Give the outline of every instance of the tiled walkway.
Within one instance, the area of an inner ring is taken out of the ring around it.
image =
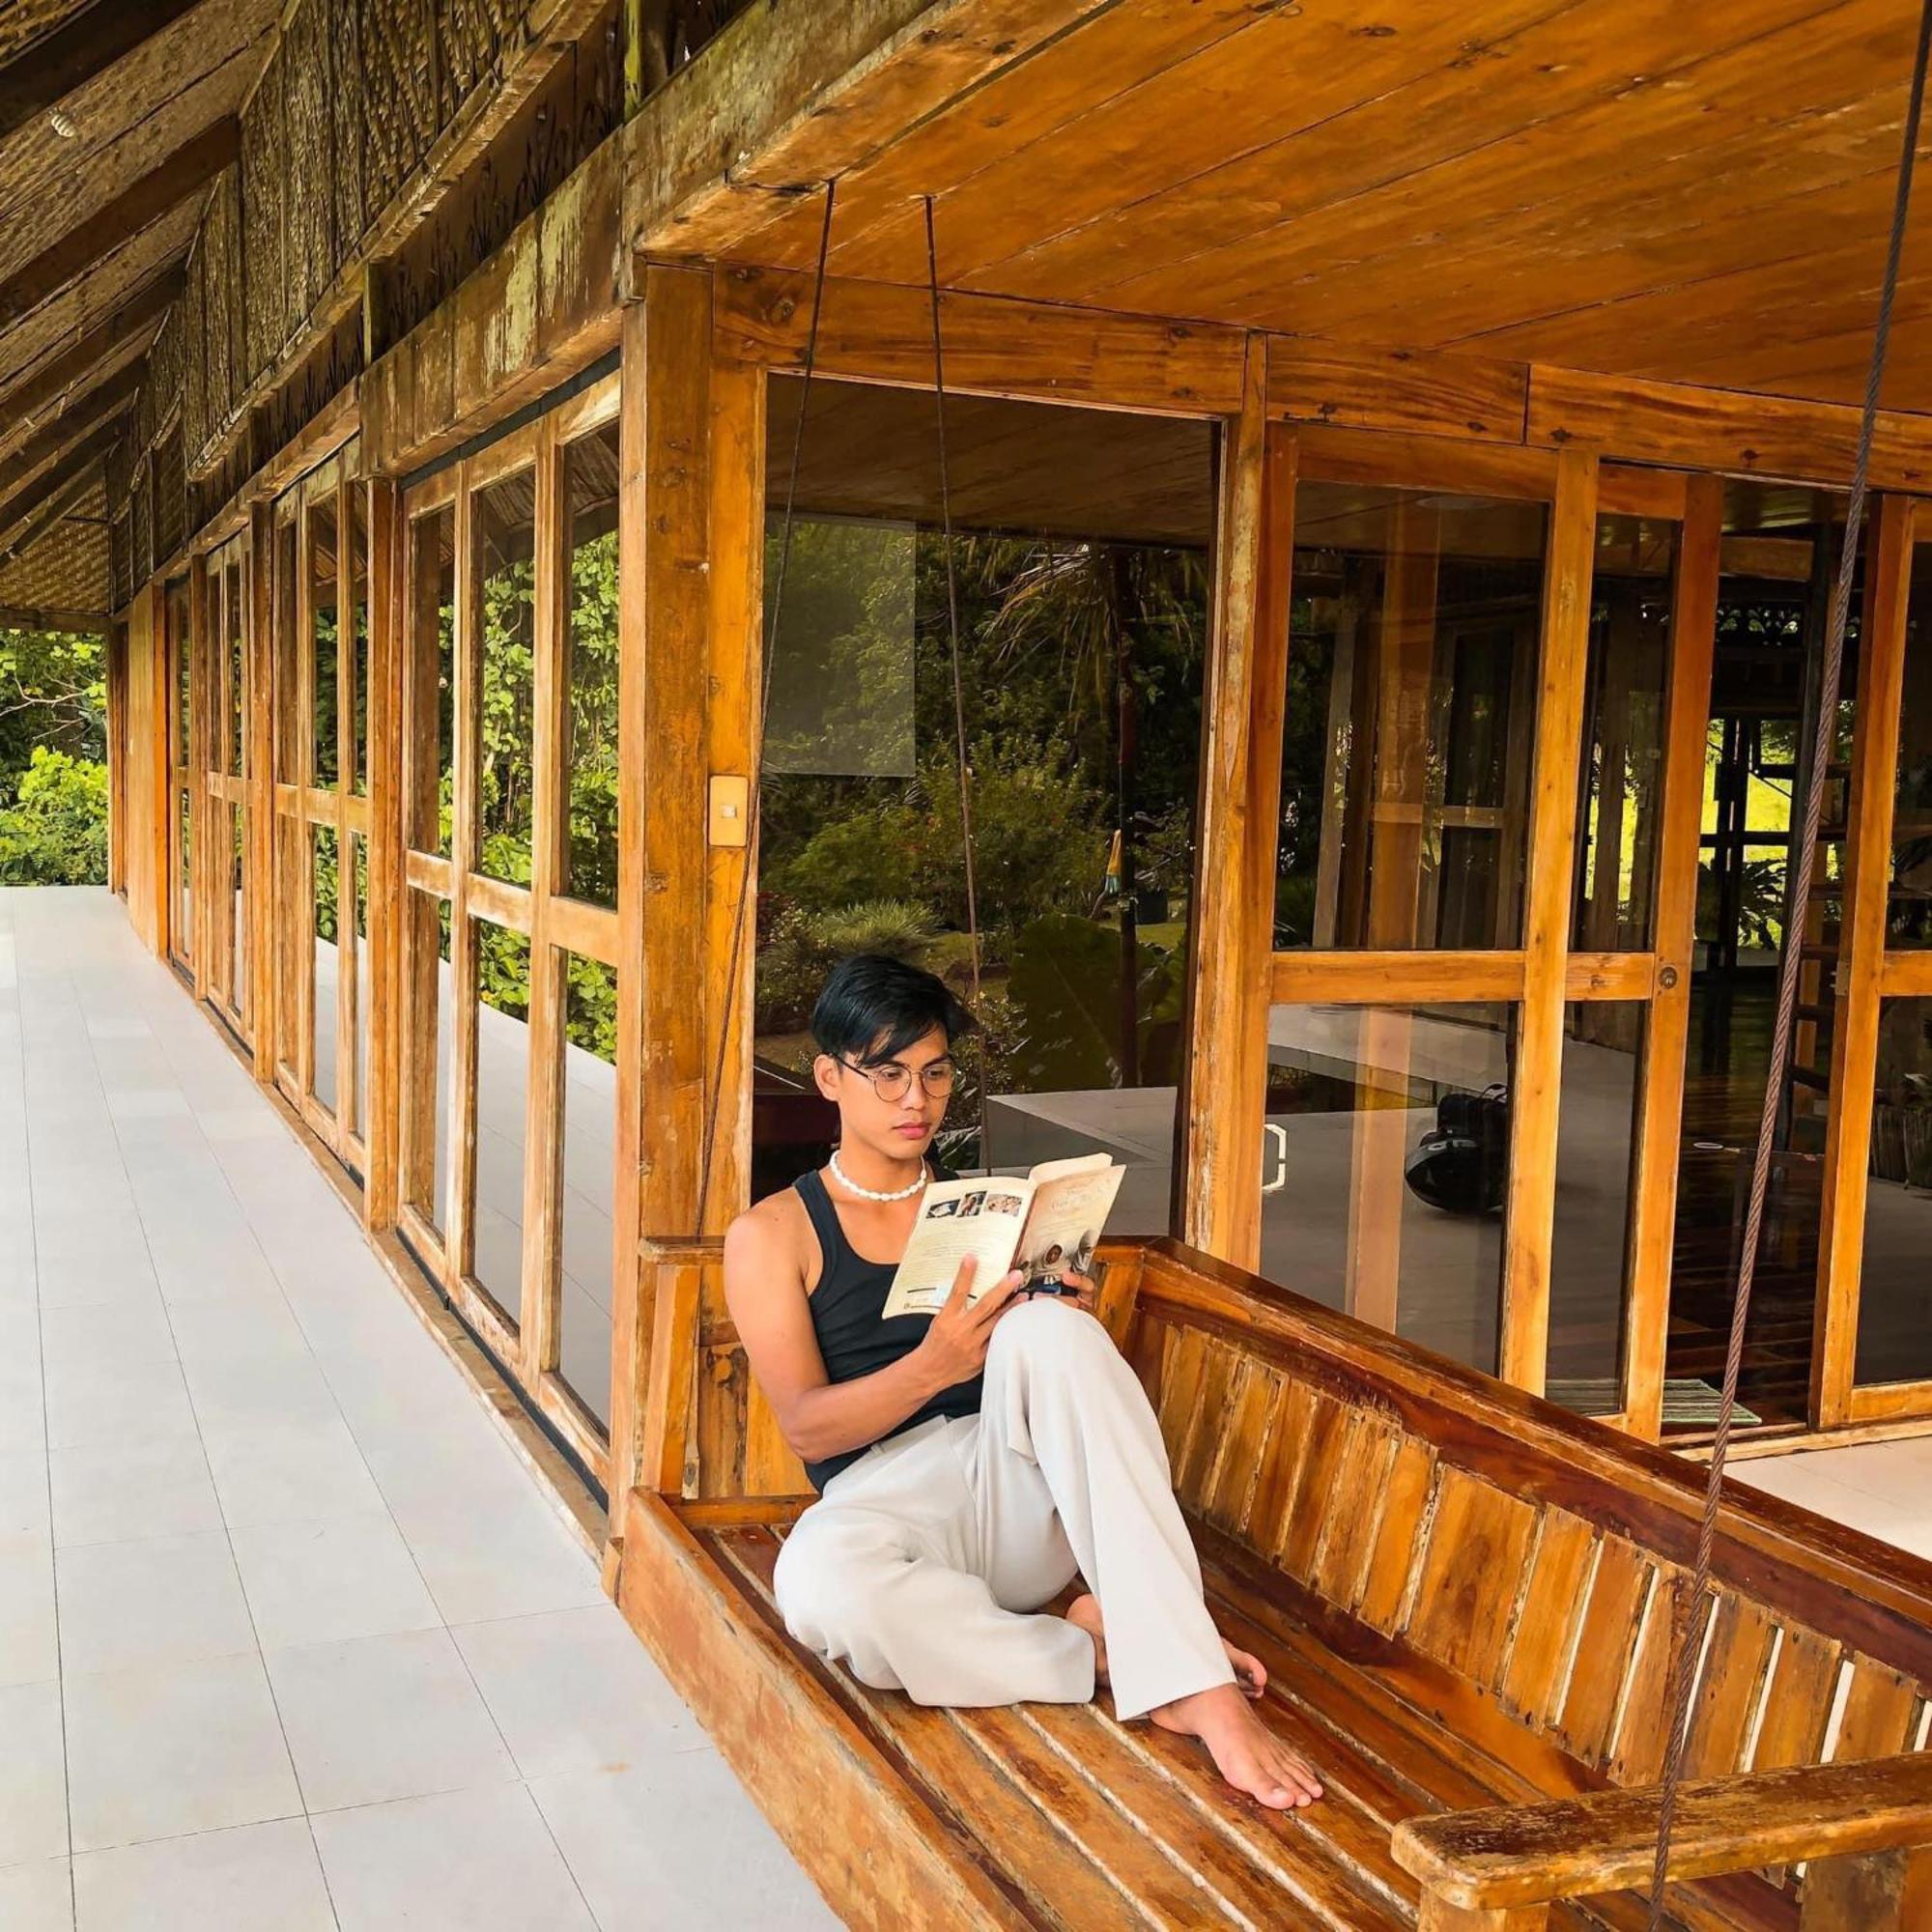
[[[0,891],[0,1925],[8,1931],[376,1932],[831,1926],[826,1910],[599,1590],[595,1568],[389,1282],[342,1204],[178,984],[135,944],[119,904],[99,892]]]

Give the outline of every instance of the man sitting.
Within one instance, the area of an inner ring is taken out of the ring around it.
[[[927,1156],[956,1077],[953,1045],[975,1023],[939,979],[895,959],[862,954],[834,970],[812,1013],[817,1086],[839,1108],[840,1139],[830,1162],[736,1219],[724,1244],[725,1295],[753,1370],[821,1498],[799,1519],[777,1562],[776,1598],[793,1636],[825,1657],[845,1662],[862,1681],[933,1706],[1088,1700],[1108,1682],[1119,1719],[1142,1718],[1203,1742],[1230,1784],[1279,1809],[1320,1797],[1315,1772],[1271,1734],[1249,1706],[1264,1688],[1264,1666],[1218,1637],[1205,1606],[1198,1561],[1175,1498],[1160,1429],[1140,1384],[1093,1313],[1094,1282],[1069,1268],[1060,1278],[1065,1293],[1021,1294],[1015,1270],[968,1308],[974,1264],[966,1263],[939,1314],[883,1319],[883,1305],[929,1179],[952,1178]],[[1079,1575],[1088,1588],[1060,1616],[1042,1611]]]

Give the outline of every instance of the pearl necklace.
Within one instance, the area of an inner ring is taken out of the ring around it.
[[[852,1181],[840,1166],[838,1151],[833,1150],[830,1160],[831,1171],[841,1186],[854,1195],[876,1203],[895,1203],[908,1199],[922,1190],[927,1183],[928,1177],[922,1162],[921,1174],[908,1186],[893,1191],[872,1190]]]

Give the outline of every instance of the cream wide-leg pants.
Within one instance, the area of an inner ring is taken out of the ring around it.
[[[1095,1684],[1091,1638],[1059,1616],[1033,1613],[1080,1575],[1101,1604],[1115,1708],[1122,1720],[1235,1677],[1205,1605],[1199,1564],[1176,1499],[1159,1426],[1137,1379],[1092,1314],[1043,1299],[1017,1305],[997,1321],[985,1365],[980,1415],[934,1419],[875,1446],[834,1478],[784,1541],[775,1574],[776,1600],[793,1635],[822,1656],[844,1661],[868,1687],[902,1690],[919,1704],[962,1706],[1091,1699]]]

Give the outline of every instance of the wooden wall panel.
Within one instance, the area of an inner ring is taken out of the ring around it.
[[[128,918],[137,935],[156,955],[164,952],[167,933],[168,722],[165,656],[159,587],[145,584],[128,609],[127,672],[126,871]]]

